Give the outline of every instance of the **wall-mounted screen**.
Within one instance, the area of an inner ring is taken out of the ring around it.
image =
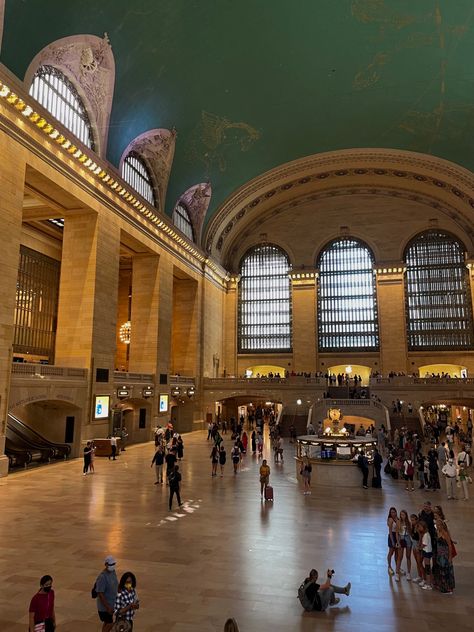
[[[109,415],[110,396],[106,395],[107,396],[95,396],[94,415],[94,419],[108,419]]]
[[[160,394],[159,399],[159,411],[160,413],[164,413],[168,412],[168,406],[169,398],[168,394]]]

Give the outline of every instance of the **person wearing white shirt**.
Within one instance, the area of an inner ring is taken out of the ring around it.
[[[456,484],[457,468],[452,458],[451,457],[441,470],[444,475],[446,480],[447,498],[450,499],[456,499],[455,494]]]

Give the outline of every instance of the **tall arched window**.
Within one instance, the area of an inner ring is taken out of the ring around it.
[[[276,246],[266,244],[255,247],[248,251],[241,261],[240,270],[238,317],[238,347],[240,353],[261,352],[289,352],[292,348],[291,319],[291,295],[289,274],[291,267],[288,257],[285,252]]]
[[[465,248],[458,240],[448,233],[437,230],[431,230],[420,234],[408,244],[405,252],[406,272],[405,286],[407,319],[408,348],[413,350],[424,349],[436,350],[469,349],[473,347],[473,334],[472,311],[469,289],[468,271],[465,264]]]
[[[194,233],[192,224],[187,210],[182,203],[178,203],[173,212],[172,216],[172,220],[175,226],[189,238],[192,242],[194,239]]]
[[[29,92],[35,99],[84,144],[94,150],[94,143],[91,125],[86,109],[75,87],[65,75],[55,67],[45,65],[40,67],[35,74]]]
[[[130,152],[123,161],[121,170],[123,179],[149,203],[150,205],[155,206],[155,199],[152,180],[148,169],[142,158],[135,152]]]
[[[375,282],[373,270],[373,256],[369,248],[361,242],[352,238],[344,238],[332,242],[322,252],[319,257],[318,330],[319,348],[321,352],[330,351],[373,351],[379,349],[379,336],[377,310]]]

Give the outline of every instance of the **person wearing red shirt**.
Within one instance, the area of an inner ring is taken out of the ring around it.
[[[37,625],[44,623],[44,632],[53,632],[56,628],[54,601],[54,592],[52,589],[52,576],[46,575],[40,579],[40,589],[33,597],[30,603],[29,612],[29,632],[35,632]]]

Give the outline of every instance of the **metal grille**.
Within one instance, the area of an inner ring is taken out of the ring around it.
[[[192,241],[194,240],[194,236],[192,224],[188,213],[186,209],[179,203],[174,210],[172,216],[172,220],[175,226],[182,232]]]
[[[149,172],[146,166],[140,156],[134,152],[130,152],[126,157],[122,165],[122,176],[125,181],[146,200],[150,205],[155,206],[155,199],[152,180]]]
[[[275,245],[262,245],[254,248],[247,253],[241,263],[240,269],[241,279],[239,285],[238,325],[238,347],[240,353],[259,352],[288,352],[292,349],[291,316],[291,295],[289,273],[291,267],[287,254]]]
[[[85,145],[93,149],[95,148],[90,120],[82,100],[73,84],[63,73],[54,67],[45,65],[39,68],[34,77],[29,91],[30,95],[34,98]]]
[[[25,247],[21,245],[16,297],[14,343],[13,348],[15,352],[42,356],[53,361],[57,318],[60,266],[59,262],[44,255]]]
[[[366,245],[354,239],[343,239],[332,242],[321,254],[319,260],[318,325],[319,350],[323,352],[351,350],[372,351],[379,349],[379,334],[375,282],[373,268],[373,255]]]
[[[406,267],[405,289],[406,301],[408,345],[409,350],[429,349],[436,350],[469,349],[473,347],[473,334],[472,309],[470,300],[468,271],[465,265],[464,246],[449,234],[437,230],[425,232],[416,237],[407,248],[405,255]]]

